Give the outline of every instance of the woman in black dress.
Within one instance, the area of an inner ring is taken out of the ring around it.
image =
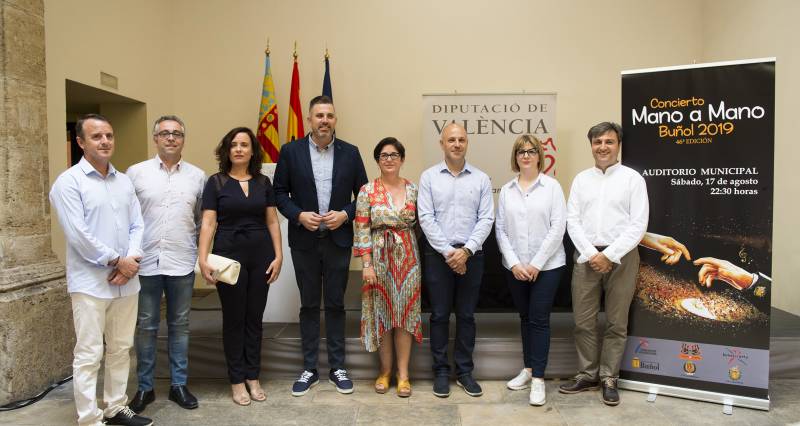
[[[222,306],[223,320],[223,343],[233,401],[240,405],[248,405],[252,400],[261,401],[267,399],[259,381],[262,332],[262,318],[266,303],[269,286],[279,275],[283,258],[280,231],[273,188],[268,178],[260,173],[262,152],[251,129],[240,127],[232,130],[225,135],[216,149],[220,172],[210,177],[205,186],[202,205],[203,213],[199,244],[199,263],[203,277],[216,285]],[[212,277],[213,270],[207,260],[213,236],[213,253],[241,262],[241,270],[237,283],[233,285],[218,282]]]

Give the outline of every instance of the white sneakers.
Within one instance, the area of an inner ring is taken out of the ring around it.
[[[531,382],[532,376],[531,372],[524,368],[523,368],[519,374],[514,378],[507,382],[508,389],[515,390],[521,390],[525,389],[529,387]]]
[[[523,368],[520,373],[506,384],[509,389],[514,390],[522,390],[531,387],[529,398],[530,405],[541,406],[545,404],[546,400],[545,381],[541,378],[532,378],[531,372],[524,368]]]
[[[533,378],[531,384],[531,389],[529,397],[529,401],[530,405],[541,406],[545,404],[546,400],[545,383],[542,378]]]

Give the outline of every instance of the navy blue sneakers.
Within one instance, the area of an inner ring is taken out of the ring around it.
[[[482,395],[482,390],[480,386],[470,374],[460,376],[455,383],[460,387],[469,395],[474,397],[478,397]]]
[[[302,396],[306,394],[310,388],[318,384],[319,382],[319,378],[317,370],[304,370],[301,374],[299,378],[294,382],[292,389],[292,396]]]
[[[343,369],[331,369],[329,375],[329,382],[334,385],[339,393],[348,394],[352,393],[354,391],[353,382],[349,379],[347,375],[347,371]]]

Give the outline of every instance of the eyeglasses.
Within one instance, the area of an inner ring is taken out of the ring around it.
[[[164,139],[165,140],[169,138],[169,135],[173,137],[177,140],[183,139],[185,135],[183,132],[177,131],[170,132],[168,131],[162,131],[156,134],[160,139]]]
[[[526,150],[518,150],[515,154],[519,157],[532,156],[534,156],[538,154],[538,150],[534,148]]]
[[[381,153],[379,156],[380,161],[382,161],[397,160],[401,158],[401,154],[397,152],[392,152],[394,153]]]

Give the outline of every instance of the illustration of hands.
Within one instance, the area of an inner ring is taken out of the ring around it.
[[[740,291],[751,287],[754,281],[754,275],[751,273],[737,266],[726,260],[719,259],[712,257],[704,257],[693,261],[694,265],[701,266],[698,276],[698,283],[709,288],[714,280],[720,280],[726,282],[734,288]]]
[[[660,252],[662,255],[660,260],[669,265],[673,265],[679,262],[680,258],[683,256],[687,261],[691,261],[691,255],[686,246],[673,238],[669,236],[665,236],[649,232],[646,232],[639,244],[645,247]]]

